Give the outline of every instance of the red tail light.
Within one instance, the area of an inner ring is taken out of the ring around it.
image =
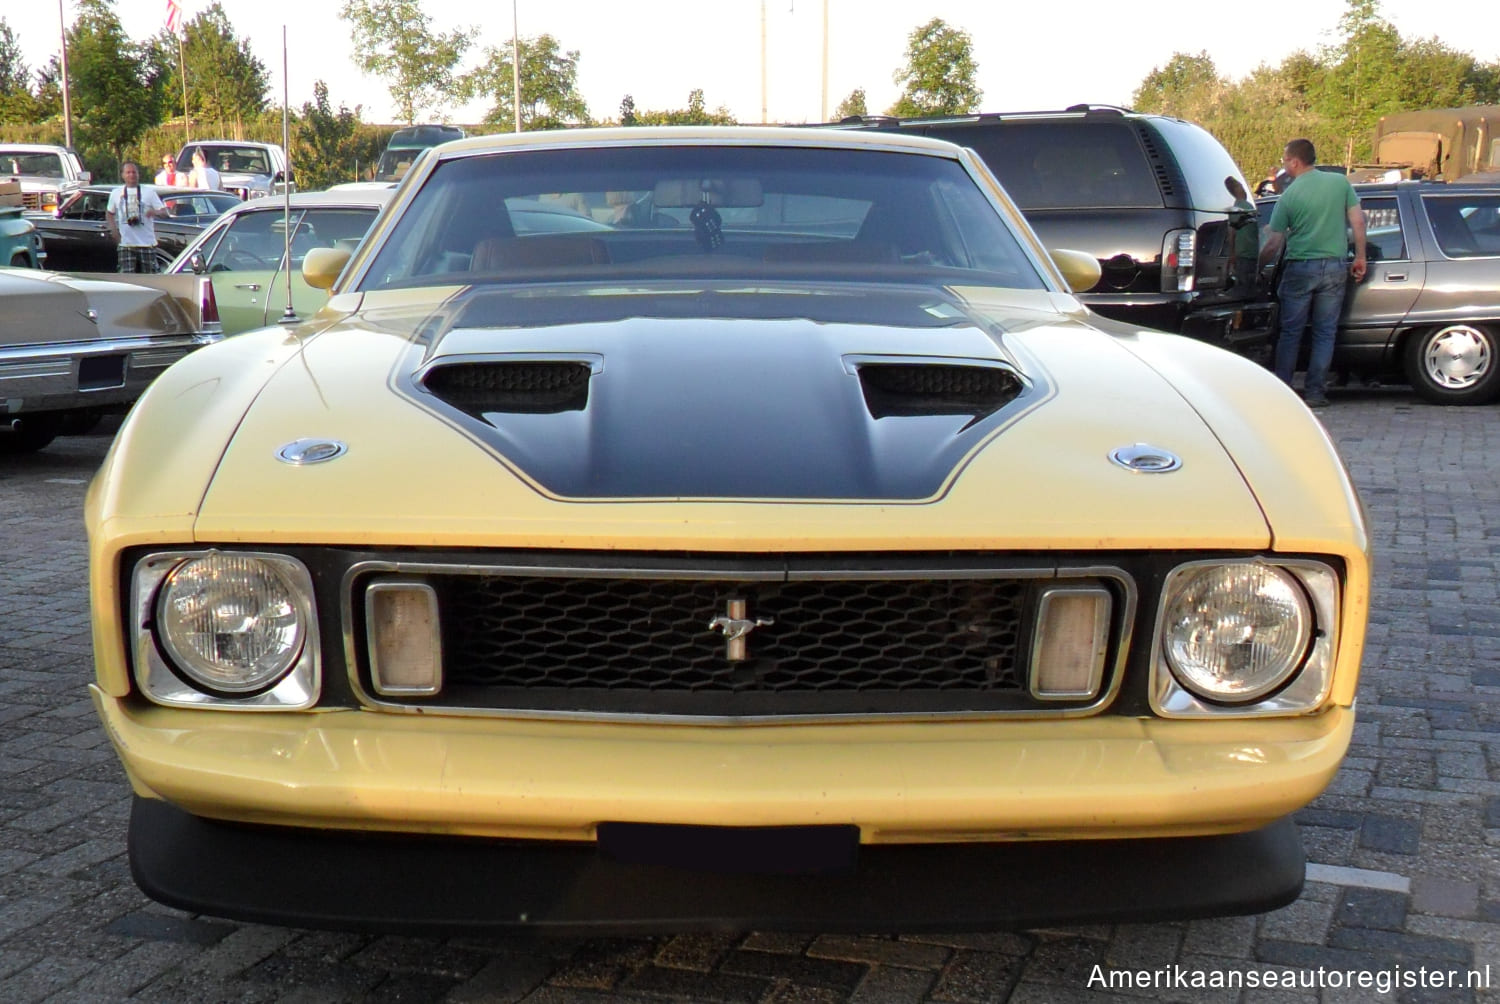
[[[213,286],[211,279],[207,277],[199,277],[199,296],[200,326],[203,333],[222,333],[222,327]]]

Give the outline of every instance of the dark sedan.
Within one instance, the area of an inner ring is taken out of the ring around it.
[[[58,271],[114,272],[116,268],[116,245],[106,225],[107,203],[115,185],[93,185],[81,189],[66,198],[53,214],[30,216],[42,238],[47,255],[46,267]],[[241,203],[235,195],[226,192],[164,187],[156,189],[170,215],[156,220],[155,227],[163,267],[225,211]]]
[[[1356,186],[1367,223],[1369,271],[1363,283],[1351,283],[1335,349],[1334,368],[1353,375],[1406,381],[1425,399],[1444,404],[1481,404],[1500,398],[1500,184],[1397,183]],[[1275,198],[1259,200],[1262,222],[1268,222]]]

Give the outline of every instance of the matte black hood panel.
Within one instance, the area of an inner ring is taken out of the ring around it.
[[[1020,395],[989,412],[872,415],[859,374],[860,366],[897,363],[1015,368],[1015,361],[987,329],[954,301],[932,290],[852,296],[765,293],[565,298],[568,302],[487,294],[460,306],[398,387],[424,407],[460,427],[548,494],[568,499],[756,499],[912,501],[936,497],[978,445],[1045,395],[1034,374],[1019,381]],[[435,368],[538,359],[576,360],[592,367],[584,405],[545,413],[452,406],[421,382]]]

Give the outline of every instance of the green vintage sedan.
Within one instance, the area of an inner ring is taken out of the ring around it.
[[[233,208],[184,249],[166,270],[172,273],[197,273],[211,276],[225,335],[235,334],[279,322],[287,307],[286,236],[288,221],[292,227],[291,260],[292,308],[301,318],[316,312],[327,298],[326,292],[306,285],[300,274],[301,261],[309,249],[323,247],[355,248],[393,192],[388,189],[364,189],[292,194],[289,214],[283,198],[255,199]]]

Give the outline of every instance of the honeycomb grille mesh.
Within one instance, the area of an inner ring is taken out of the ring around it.
[[[684,712],[721,713],[714,699],[757,694],[772,701],[761,710],[787,710],[774,699],[815,697],[820,711],[879,710],[866,695],[982,695],[1009,700],[1027,697],[1021,656],[1028,588],[1024,581],[999,579],[836,581],[745,583],[530,576],[442,575],[427,578],[439,594],[446,687],[452,701],[473,701],[487,689],[508,707],[524,707],[545,695],[570,694],[568,706],[608,711],[630,706],[615,699],[677,695],[691,699]],[[748,634],[746,660],[728,660],[724,633],[710,628],[711,619],[726,613],[730,598],[745,599],[747,619],[769,621]]]
[[[424,387],[445,402],[468,413],[479,415],[485,412],[512,412],[545,413],[582,409],[586,404],[591,368],[585,363],[565,361],[507,362],[471,363],[434,367],[423,379]]]

